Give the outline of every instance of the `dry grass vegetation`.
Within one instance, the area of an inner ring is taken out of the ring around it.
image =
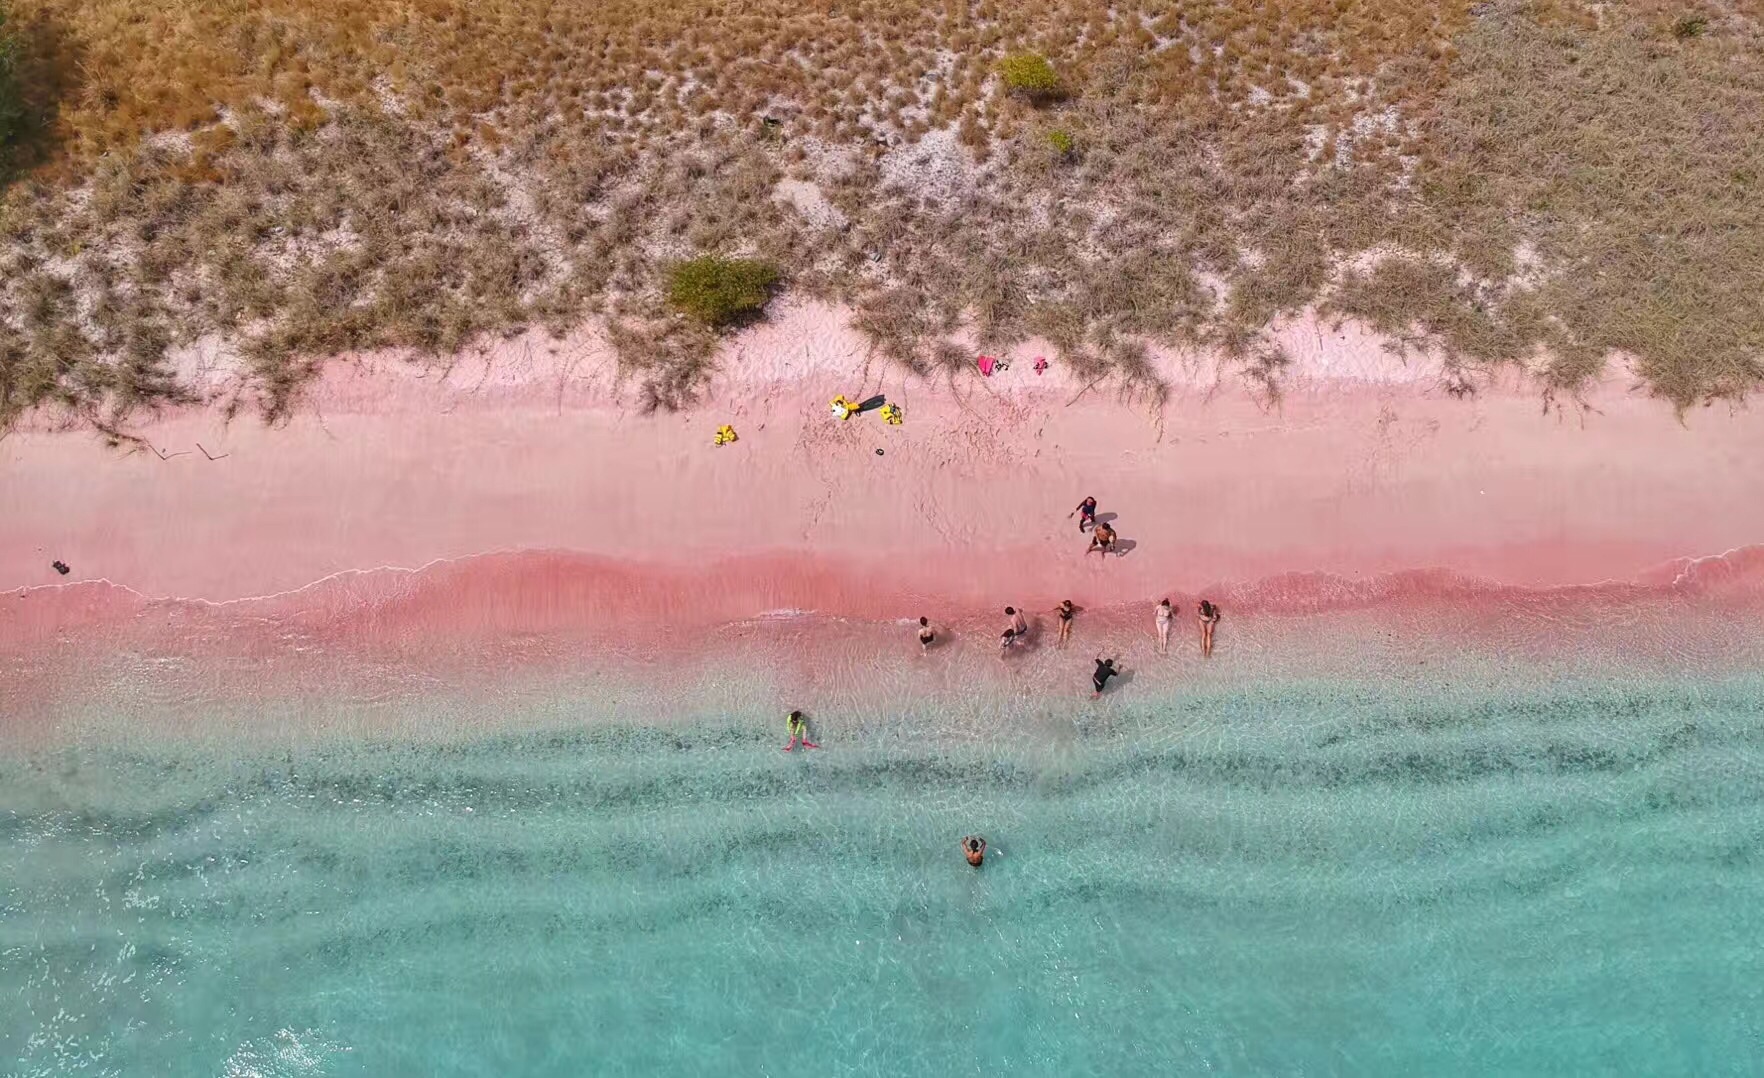
[[[325,356],[378,346],[442,356],[481,336],[602,319],[654,407],[690,402],[716,336],[668,303],[668,270],[699,256],[775,264],[789,290],[850,303],[880,351],[922,372],[961,366],[963,330],[996,347],[1039,334],[1084,373],[1156,392],[1145,344],[1223,349],[1273,392],[1286,361],[1268,341],[1269,321],[1309,306],[1365,319],[1462,371],[1520,362],[1568,393],[1621,353],[1675,405],[1743,395],[1764,378],[1763,38],[1759,0],[1595,4],[1561,0],[1286,0],[1249,5],[1210,0],[815,0],[680,0],[10,0],[32,145],[0,208],[0,426],[35,406],[54,407],[115,433],[134,409],[194,393],[172,360],[179,345],[218,335],[248,374],[240,403],[280,416]],[[1009,86],[1007,59],[1035,86]]]

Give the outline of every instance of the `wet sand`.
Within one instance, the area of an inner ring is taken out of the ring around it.
[[[1299,360],[1276,403],[1194,356],[1164,358],[1172,391],[1164,403],[1033,371],[1034,343],[1013,352],[1009,371],[917,380],[872,360],[836,310],[794,307],[733,342],[702,404],[683,414],[644,414],[597,339],[516,339],[433,375],[386,355],[337,360],[294,419],[274,428],[209,407],[164,415],[137,428],[155,452],[108,449],[89,433],[26,428],[0,442],[0,646],[13,711],[68,694],[44,687],[45,672],[127,650],[232,656],[261,685],[317,640],[341,648],[450,654],[504,639],[573,642],[495,652],[515,664],[572,648],[688,658],[745,620],[800,617],[887,625],[921,615],[990,638],[1006,604],[1044,612],[1064,597],[1128,623],[1162,596],[1217,599],[1232,621],[1405,604],[1654,602],[1703,592],[1750,596],[1764,572],[1754,545],[1764,534],[1764,426],[1747,410],[1708,408],[1681,418],[1614,377],[1580,402],[1549,409],[1536,388],[1508,379],[1456,398],[1423,367],[1398,364],[1366,333],[1300,321],[1282,331]],[[1091,555],[1068,512],[1089,493],[1123,538],[1119,556]],[[868,414],[842,423],[826,407],[832,395],[885,395],[906,411],[899,428]],[[727,421],[741,440],[719,449],[712,433]]]

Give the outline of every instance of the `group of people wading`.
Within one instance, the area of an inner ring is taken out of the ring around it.
[[[1111,553],[1124,556],[1115,530],[1108,521],[1097,518],[1097,499],[1087,495],[1067,517],[1077,517],[1079,532],[1090,534],[1090,544],[1085,553],[1100,551],[1105,558]],[[1031,627],[1024,615],[1014,605],[1003,608],[1007,621],[999,640],[1001,658],[1026,641]],[[1203,597],[1196,606],[1202,656],[1210,658],[1213,651],[1215,629],[1221,618],[1221,608]],[[1156,604],[1154,620],[1160,654],[1167,654],[1177,610],[1167,597]],[[1113,657],[1097,656],[1091,679],[1094,700],[1102,695],[1110,679],[1124,672]],[[793,711],[788,715],[789,740],[782,750],[788,752],[799,746],[812,750],[820,746],[808,740],[808,722],[801,711]],[[1057,648],[1069,645],[1078,608],[1069,598],[1050,611],[1058,617]],[[975,868],[982,866],[988,846],[984,837],[970,835],[963,838],[960,847],[967,862]],[[939,637],[928,617],[918,617],[917,638],[922,651],[928,652]]]

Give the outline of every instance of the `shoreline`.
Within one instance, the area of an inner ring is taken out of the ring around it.
[[[108,451],[91,434],[23,429],[0,441],[0,680],[17,701],[67,701],[46,674],[132,653],[223,661],[242,685],[324,680],[296,648],[333,649],[421,673],[428,653],[459,657],[478,649],[517,665],[554,650],[586,663],[645,647],[676,660],[713,645],[780,610],[860,631],[924,615],[969,635],[994,633],[1005,604],[1043,611],[1065,597],[1127,625],[1161,597],[1222,602],[1228,625],[1360,611],[1417,627],[1441,618],[1479,626],[1501,617],[1577,619],[1603,609],[1613,622],[1659,608],[1664,641],[1672,617],[1754,623],[1764,577],[1764,474],[1740,465],[1764,453],[1764,427],[1742,411],[1704,411],[1681,423],[1668,406],[1608,382],[1575,413],[1543,409],[1534,391],[1507,381],[1460,400],[1386,354],[1363,331],[1294,323],[1316,342],[1276,408],[1243,388],[1176,380],[1163,407],[1032,371],[1033,342],[1001,374],[918,380],[864,361],[864,345],[835,309],[808,307],[736,337],[699,408],[647,416],[621,394],[610,359],[585,338],[545,356],[516,340],[427,378],[385,356],[337,362],[322,378],[308,409],[280,427],[227,418],[219,406],[168,413],[142,428],[158,453]],[[1121,534],[1124,556],[1090,556],[1068,510],[1089,493]],[[854,399],[880,392],[905,409],[904,425],[831,417],[826,400],[839,391]],[[727,421],[741,440],[716,448],[711,435]],[[460,669],[491,677],[494,663],[465,661]]]
[[[411,581],[370,601],[364,589],[299,606],[282,600],[218,604],[146,600],[81,584],[33,594],[0,655],[0,695],[8,700],[7,741],[16,748],[79,741],[215,735],[305,739],[326,733],[429,738],[608,723],[671,729],[710,719],[766,732],[781,712],[799,706],[836,729],[898,732],[904,715],[939,715],[953,733],[1023,724],[1046,735],[1123,713],[1157,710],[1200,693],[1219,700],[1250,700],[1283,684],[1336,684],[1364,692],[1468,693],[1470,697],[1583,680],[1717,682],[1764,668],[1764,641],[1752,629],[1764,614],[1764,596],[1755,577],[1693,586],[1666,584],[1592,588],[1389,591],[1350,602],[1228,605],[1213,659],[1199,657],[1192,602],[1186,595],[1168,656],[1157,653],[1150,603],[1085,607],[1068,648],[1057,648],[1052,611],[1029,606],[1030,642],[1002,658],[996,643],[1001,611],[973,607],[935,618],[939,643],[921,654],[912,618],[775,610],[719,621],[612,615],[570,592],[559,602],[535,601],[539,591],[494,590],[453,577]],[[1089,699],[1090,660],[1099,653],[1119,657],[1128,673],[1100,700]],[[608,602],[634,601],[614,588]]]

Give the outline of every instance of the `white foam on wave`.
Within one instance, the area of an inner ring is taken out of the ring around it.
[[[225,1062],[221,1073],[226,1078],[297,1078],[327,1074],[329,1060],[352,1049],[331,1041],[311,1030],[295,1031],[284,1027],[271,1036],[248,1042],[235,1051]]]

